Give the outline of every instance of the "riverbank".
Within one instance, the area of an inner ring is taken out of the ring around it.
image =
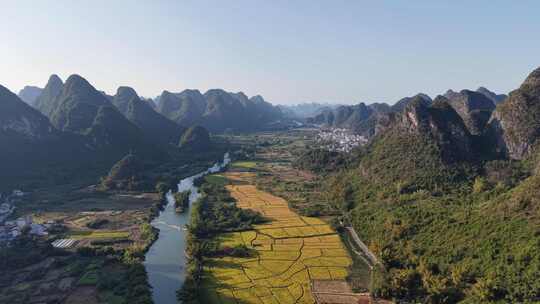
[[[228,301],[273,301],[277,303],[314,303],[315,299],[312,295],[312,282],[329,281],[341,282],[342,286],[348,286],[346,280],[351,260],[337,233],[326,223],[316,218],[300,216],[290,209],[286,201],[267,192],[258,189],[254,186],[258,174],[252,172],[252,162],[248,169],[245,163],[233,163],[230,170],[225,173],[208,177],[206,182],[222,189],[233,199],[228,201],[226,196],[213,200],[224,205],[232,204],[237,208],[262,215],[269,222],[256,224],[249,228],[234,232],[217,231],[204,239],[194,234],[194,248],[210,248],[203,252],[195,252],[202,257],[192,263],[192,269],[200,271],[193,274],[200,284],[197,294],[199,300],[204,303],[222,303]],[[249,254],[240,256],[233,254],[234,250],[226,248],[245,248]],[[317,288],[324,289],[326,284],[316,284]],[[344,289],[351,292],[350,286]]]
[[[148,281],[153,290],[152,297],[154,303],[165,304],[177,304],[176,292],[182,285],[185,279],[186,259],[184,254],[186,242],[186,232],[183,228],[189,223],[191,206],[200,196],[198,189],[194,184],[195,180],[206,174],[217,172],[231,161],[226,153],[223,161],[214,165],[206,170],[180,180],[176,190],[179,192],[190,191],[188,208],[182,213],[176,212],[174,195],[172,191],[168,191],[165,196],[166,205],[151,222],[152,227],[160,231],[158,237],[149,248],[145,256],[144,265],[148,275]]]

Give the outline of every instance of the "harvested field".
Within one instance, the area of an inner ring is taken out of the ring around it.
[[[247,258],[228,257],[212,258],[205,266],[203,286],[205,296],[204,303],[316,303],[310,288],[311,280],[336,280],[347,286],[346,278],[351,260],[338,235],[324,222],[316,218],[302,217],[291,210],[285,200],[258,189],[249,183],[254,176],[249,173],[231,172],[223,175],[232,181],[244,183],[225,186],[237,203],[238,207],[258,211],[271,221],[264,224],[256,225],[255,230],[223,234],[218,237],[222,246],[234,246],[243,244],[256,250],[256,254]]]
[[[130,233],[127,231],[94,231],[89,230],[87,231],[74,231],[69,234],[69,238],[72,239],[78,240],[83,239],[101,239],[105,238],[109,239],[120,238],[125,238],[129,237]]]

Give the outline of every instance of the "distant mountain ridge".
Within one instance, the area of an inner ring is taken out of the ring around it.
[[[19,98],[29,105],[34,106],[37,99],[41,94],[43,90],[44,89],[34,86],[25,86],[24,88],[20,90],[18,94]]]
[[[254,131],[260,129],[266,124],[282,119],[283,115],[280,109],[267,102],[260,96],[255,96],[249,99],[243,92],[235,93],[227,92],[221,89],[212,89],[203,94],[196,90],[185,90],[180,93],[173,93],[165,91],[159,96],[158,112],[181,125],[187,126],[200,125],[212,132],[219,133],[229,130],[236,131]]]
[[[118,88],[116,95],[112,98],[112,102],[115,106],[127,119],[140,128],[145,137],[150,140],[165,144],[172,143],[177,144],[185,128],[177,124],[163,116],[154,110],[149,102],[141,99],[133,88],[124,86]]]
[[[343,105],[330,108],[326,108],[320,109],[320,113],[306,119],[307,123],[319,125],[331,128],[343,128],[348,129],[355,133],[365,136],[369,138],[377,134],[380,129],[388,122],[392,113],[400,113],[405,110],[410,103],[414,101],[422,103],[426,106],[430,106],[434,102],[429,95],[423,93],[419,93],[414,96],[402,98],[392,105],[384,103],[375,103],[367,105],[365,103],[361,103],[354,105]],[[481,86],[477,91],[465,90],[458,92],[449,89],[443,96],[447,99],[448,104],[452,106],[463,119],[470,133],[474,135],[479,135],[486,130],[487,124],[496,105],[507,97],[503,94],[498,95]]]
[[[57,105],[59,95],[62,93],[63,85],[64,85],[61,79],[57,75],[53,74],[49,78],[46,85],[42,91],[40,95],[35,102],[35,108],[45,115],[50,117],[55,110],[59,106]]]
[[[319,125],[330,128],[341,128],[348,129],[355,133],[362,135],[368,138],[374,136],[377,132],[377,121],[387,119],[386,117],[389,113],[402,111],[409,103],[417,97],[428,106],[432,101],[430,97],[424,94],[419,94],[412,97],[407,97],[400,100],[392,106],[384,103],[375,103],[368,105],[364,103],[360,103],[356,105],[344,105],[333,108],[329,108],[322,110],[320,114],[306,119],[306,123]]]
[[[326,110],[330,110],[340,106],[342,105],[340,104],[320,103],[312,102],[310,103],[302,103],[294,105],[278,105],[284,115],[287,117],[295,119],[304,119],[316,116]]]

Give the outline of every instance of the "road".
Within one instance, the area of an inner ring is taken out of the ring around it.
[[[375,265],[380,264],[379,260],[377,258],[362,241],[354,229],[355,228],[348,226],[350,227],[345,227],[350,234],[357,245],[362,251],[364,255],[369,261],[372,267]]]

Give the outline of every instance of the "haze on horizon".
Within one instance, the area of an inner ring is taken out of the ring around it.
[[[207,1],[75,1],[58,0],[54,1],[3,1],[0,23],[4,44],[0,49],[0,83],[16,92],[26,85],[44,86],[50,74],[56,73],[64,79],[74,73],[82,75],[98,88],[113,93],[120,84],[132,86],[143,96],[153,97],[165,90],[176,92],[188,88],[200,89],[221,88],[231,91],[242,91],[249,95],[260,94],[273,103],[290,104],[302,102],[394,102],[403,97],[422,92],[435,96],[451,88],[457,90],[484,86],[498,93],[505,93],[518,87],[530,71],[539,65],[540,41],[536,38],[540,29],[540,2],[534,1],[416,1]]]

